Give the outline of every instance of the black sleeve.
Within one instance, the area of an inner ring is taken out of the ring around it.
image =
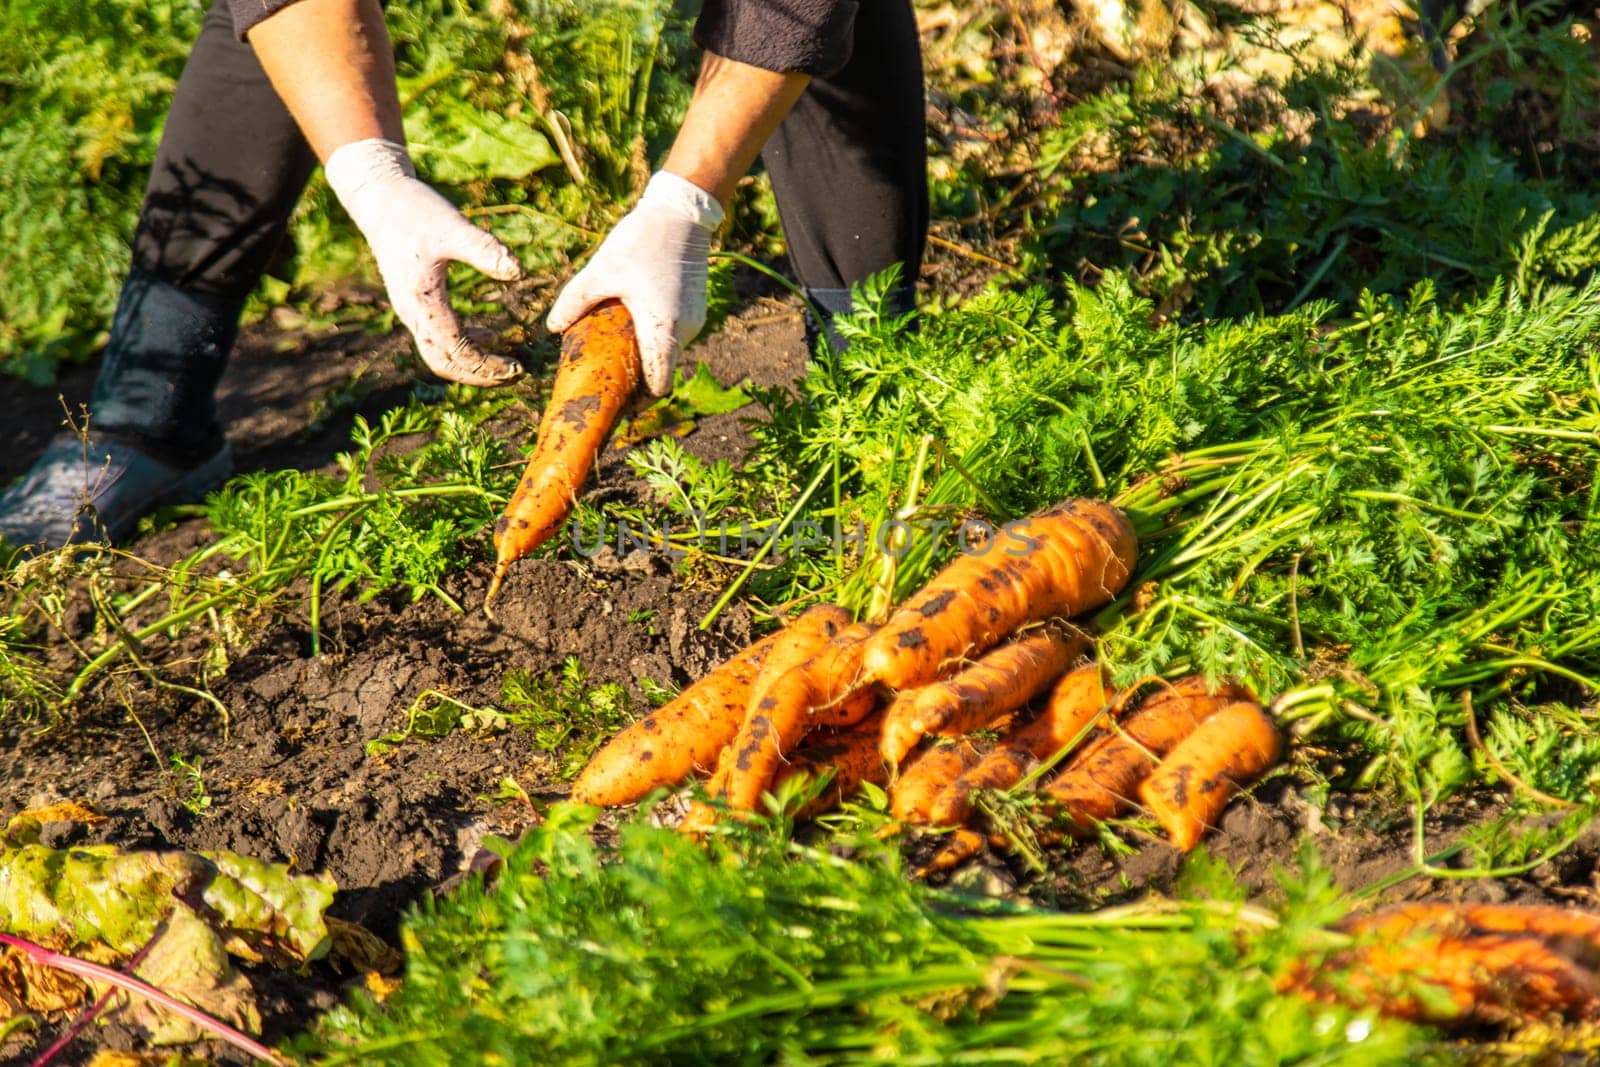
[[[693,34],[700,47],[721,56],[775,72],[827,75],[840,70],[850,58],[858,0],[705,0]]]
[[[249,29],[271,15],[295,2],[295,0],[227,0],[233,17],[235,35],[241,41],[245,39]]]

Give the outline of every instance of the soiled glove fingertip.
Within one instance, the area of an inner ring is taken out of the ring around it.
[[[510,252],[506,251],[496,269],[490,276],[496,280],[509,282],[522,280],[526,277],[526,273],[520,261]]]
[[[677,353],[677,347],[670,328],[647,331],[638,328],[639,318],[635,316],[636,330],[639,346],[642,375],[646,388],[655,396],[665,396],[672,391],[672,373]]]

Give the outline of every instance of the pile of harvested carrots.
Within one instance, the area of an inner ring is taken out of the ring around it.
[[[1045,782],[1037,798],[1061,835],[1082,836],[1100,822],[1141,807],[1155,817],[1180,849],[1192,848],[1237,790],[1277,762],[1283,747],[1270,715],[1241,686],[1192,678],[1113,692],[1098,664],[1084,663],[1091,639],[1068,621],[1114,599],[1133,571],[1137,549],[1133,528],[1115,507],[1095,500],[1069,500],[1016,525],[1025,549],[961,555],[878,625],[853,622],[842,608],[821,604],[717,667],[662,708],[624,730],[596,755],[574,784],[573,799],[600,805],[631,804],[656,789],[706,775],[707,802],[692,805],[683,825],[690,831],[706,829],[722,810],[749,811],[795,776],[827,777],[826,787],[799,815],[811,817],[839,803],[866,781],[888,786],[892,815],[906,824],[960,828],[972,817],[975,790],[1010,790],[1044,761],[1070,757],[1059,774]],[[951,866],[983,845],[984,835],[968,830],[955,834],[933,866]]]
[[[816,815],[869,782],[888,785],[893,815],[910,824],[962,828],[971,816],[975,789],[1011,790],[1042,761],[1074,757],[1041,791],[1041,800],[1064,834],[1080,835],[1139,804],[1156,817],[1180,849],[1192,848],[1238,788],[1278,761],[1282,742],[1272,720],[1242,687],[1193,679],[1113,695],[1099,665],[1079,665],[1091,649],[1089,637],[1068,621],[1110,602],[1128,582],[1137,560],[1137,540],[1126,515],[1104,502],[1072,499],[1007,528],[1007,545],[960,556],[878,625],[853,621],[842,608],[822,604],[718,666],[666,706],[626,729],[596,755],[574,785],[573,799],[601,805],[631,804],[658,788],[707,774],[708,803],[694,805],[683,824],[692,831],[711,825],[719,810],[754,811],[765,795],[800,774],[828,779],[802,816]],[[594,458],[638,383],[639,363],[633,323],[622,305],[609,301],[593,310],[563,337],[561,363],[526,472],[495,530],[496,568],[485,602],[486,612],[511,565],[553,535],[568,516]],[[935,865],[951,865],[983,844],[981,834],[957,833]]]

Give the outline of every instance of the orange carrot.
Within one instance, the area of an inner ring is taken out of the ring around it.
[[[952,744],[927,746],[906,761],[890,788],[890,808],[892,816],[899,821],[916,825],[929,825],[932,807],[939,796],[964,771],[976,763],[981,756],[980,750],[970,740],[962,739]]]
[[[663,707],[625,728],[593,756],[572,786],[572,800],[609,807],[634,802],[656,788],[679,784],[694,773],[704,773],[716,763],[720,752],[737,733],[764,670],[775,658],[791,658],[791,650],[799,648],[803,659],[827,641],[840,621],[848,621],[847,612],[830,606],[825,610],[813,608],[784,628],[760,640],[716,667]]]
[[[724,789],[718,794],[733,810],[754,811],[762,792],[769,789],[786,755],[795,750],[812,725],[847,726],[860,721],[873,709],[873,689],[860,683],[859,657],[863,639],[873,631],[864,623],[848,627],[815,656],[777,678],[750,710],[729,748],[730,763]]]
[[[1132,526],[1117,508],[1099,501],[1076,499],[1061,503],[1000,531],[984,553],[959,556],[892,614],[881,630],[865,643],[862,665],[866,679],[901,690],[933,681],[951,665],[982,653],[1028,622],[1077,615],[1109,602],[1126,583],[1136,562],[1137,544]]]
[[[1431,907],[1433,916],[1448,915],[1464,928],[1475,932],[1511,933],[1538,936],[1549,940],[1587,943],[1586,952],[1600,957],[1600,913],[1573,908],[1550,906],[1505,904],[1429,905],[1401,905],[1396,911],[1414,921],[1428,916]]]
[[[800,776],[819,778],[828,774],[832,775],[820,794],[796,813],[798,819],[812,818],[837,806],[855,793],[864,782],[882,785],[888,781],[888,769],[878,751],[878,741],[883,715],[875,713],[849,729],[813,732],[796,752],[786,767],[780,771],[774,783],[775,789]]]
[[[811,726],[855,726],[877,705],[877,695],[870,686],[860,686],[855,683],[861,675],[861,642],[872,636],[877,627],[869,622],[852,622],[803,662],[811,685]],[[754,701],[753,712],[760,701]]]
[[[1600,954],[1600,912],[1548,905],[1413,902],[1395,906],[1375,913],[1349,917],[1337,926],[1343,932],[1371,935],[1382,941],[1392,942],[1410,931],[1425,930],[1444,936],[1465,938],[1487,933],[1536,937],[1550,941],[1566,943],[1571,950],[1580,954]]]
[[[564,334],[560,362],[533,451],[518,486],[493,532],[497,563],[485,600],[486,611],[498,592],[510,565],[552,537],[567,519],[600,450],[637,387],[641,376],[641,364],[632,320],[620,302],[606,300]]]
[[[830,643],[845,628],[851,625],[851,614],[843,608],[830,604],[818,604],[809,608],[785,628],[786,638],[764,661],[751,688],[747,708],[747,713],[770,688],[773,682],[793,668],[810,659]]]
[[[1076,630],[1069,636],[1053,625],[1032,629],[995,648],[946,681],[932,683],[918,689],[909,701],[896,700],[885,720],[882,743],[883,758],[892,766],[898,765],[926,733],[937,733],[949,736],[962,736],[989,725],[993,720],[1019,708],[1062,676],[1067,667],[1087,649],[1087,638]]]
[[[1343,921],[1339,929],[1362,937],[1362,943],[1317,960],[1297,963],[1280,982],[1280,988],[1297,990],[1314,998],[1374,1007],[1385,1014],[1435,1025],[1512,1024],[1556,1018],[1569,1022],[1600,1021],[1600,985],[1591,966],[1595,951],[1600,950],[1600,916],[1578,910],[1544,906],[1413,904]]]
[[[976,855],[983,848],[986,838],[984,834],[965,828],[956,828],[950,833],[942,846],[926,864],[915,872],[917,878],[926,878],[929,874],[950,870]]]
[[[1174,847],[1187,853],[1220,816],[1235,793],[1279,761],[1282,754],[1282,738],[1272,718],[1254,701],[1239,701],[1217,710],[1174,748],[1138,787],[1141,800],[1167,832]]]
[[[1103,666],[1091,664],[1066,673],[1053,688],[1046,706],[1036,718],[1005,736],[997,746],[966,772],[936,801],[931,814],[934,825],[958,825],[965,822],[971,811],[972,795],[977,789],[1006,790],[1023,779],[1039,760],[1048,758],[1077,741],[1104,711],[1111,695]]]
[[[1142,703],[1123,723],[1097,738],[1073,759],[1066,769],[1040,791],[1047,802],[1066,817],[1073,833],[1087,833],[1095,823],[1110,819],[1128,810],[1135,801],[1137,787],[1161,759],[1208,717],[1234,701],[1253,699],[1247,690],[1233,683],[1224,683],[1211,693],[1204,677],[1194,676],[1172,683]]]

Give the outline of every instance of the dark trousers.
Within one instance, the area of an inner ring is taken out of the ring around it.
[[[98,428],[181,449],[204,450],[218,437],[212,398],[237,331],[238,313],[282,242],[292,212],[317,161],[248,45],[237,40],[226,0],[215,0],[175,92],[133,242],[132,269],[123,291],[91,409]],[[863,0],[856,25],[852,59],[838,74],[816,79],[765,149],[764,159],[772,180],[792,261],[802,284],[813,291],[840,291],[893,264],[902,264],[902,281],[913,283],[921,263],[927,219],[922,76],[918,37],[910,0]]]

